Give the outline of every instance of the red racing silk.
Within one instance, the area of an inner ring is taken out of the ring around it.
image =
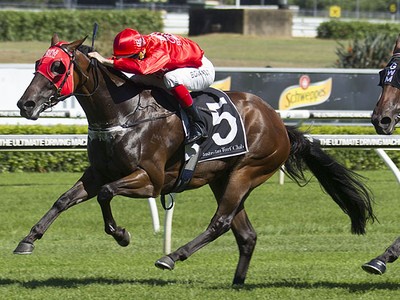
[[[63,41],[62,41],[49,48],[41,59],[37,63],[36,68],[36,72],[40,73],[45,77],[52,82],[57,89],[58,95],[64,96],[71,95],[74,91],[73,68],[72,58],[72,54],[70,54],[60,46],[68,43]]]
[[[165,33],[154,32],[149,35],[142,36],[146,42],[144,47],[146,51],[144,59],[138,59],[130,57],[126,58],[119,58],[113,57],[114,68],[124,72],[136,74],[152,74],[161,71],[166,72],[180,68],[190,67],[197,68],[202,65],[202,59],[204,52],[197,43],[189,39],[176,35]]]

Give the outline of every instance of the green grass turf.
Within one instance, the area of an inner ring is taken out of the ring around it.
[[[334,40],[330,40],[311,38],[268,38],[256,36],[249,36],[234,34],[211,34],[202,36],[190,37],[195,41],[203,48],[207,57],[213,62],[216,67],[264,67],[268,66],[273,67],[300,68],[320,68],[333,67],[337,58],[335,52],[337,44]],[[33,63],[42,56],[49,46],[51,37],[49,35],[49,42],[0,42],[0,63]],[[112,51],[112,41],[102,41],[95,42],[96,49],[102,54],[106,56],[111,55]]]
[[[0,294],[3,299],[397,299],[400,295],[400,263],[389,264],[387,272],[384,276],[370,275],[361,270],[361,264],[381,253],[399,235],[399,185],[390,171],[367,171],[360,173],[368,178],[368,183],[376,197],[375,210],[380,222],[368,225],[366,237],[350,235],[350,221],[329,197],[321,191],[318,183],[314,179],[305,187],[301,188],[287,179],[284,185],[279,185],[277,175],[254,191],[245,204],[251,221],[258,234],[258,240],[245,285],[242,289],[232,289],[231,284],[238,256],[237,248],[232,233],[228,233],[196,253],[184,262],[178,262],[174,271],[162,271],[154,267],[154,261],[162,256],[163,241],[162,232],[154,235],[147,201],[116,197],[111,203],[117,223],[127,228],[132,234],[132,244],[125,248],[119,247],[112,238],[104,233],[100,209],[95,199],[75,206],[60,216],[41,239],[36,242],[36,247],[32,255],[22,256],[12,254],[13,250],[29,230],[50,207],[59,195],[68,189],[81,175],[76,173],[59,173],[39,174],[22,173],[0,174],[1,203],[0,218]],[[191,240],[206,228],[216,208],[215,202],[208,187],[182,193],[177,197],[172,230],[172,249],[176,248]],[[159,204],[160,217],[162,222],[163,213]]]

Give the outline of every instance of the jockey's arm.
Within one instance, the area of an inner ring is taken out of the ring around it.
[[[122,58],[114,60],[114,68],[118,69],[118,70],[130,73],[137,74],[142,74],[144,75],[153,74],[161,70],[168,63],[170,59],[169,54],[161,49],[157,49],[152,51],[151,50],[151,54],[146,53],[145,57],[142,59]]]
[[[88,53],[89,57],[97,59],[102,65],[113,67],[119,70],[130,73],[135,74],[151,74],[155,73],[159,71],[168,63],[169,59],[169,55],[164,52],[160,50],[158,51],[154,51],[151,56],[147,56],[144,60],[130,59],[118,59],[118,62],[114,59],[105,58],[97,52],[92,52]]]

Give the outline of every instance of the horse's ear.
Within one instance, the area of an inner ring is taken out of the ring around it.
[[[52,38],[51,41],[51,46],[53,46],[59,42],[59,38],[57,34],[55,33],[54,33]]]
[[[66,48],[68,49],[68,51],[72,52],[84,43],[84,42],[88,36],[85,36],[83,39],[75,41],[67,45],[66,44]]]

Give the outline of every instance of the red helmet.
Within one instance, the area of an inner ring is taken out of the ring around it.
[[[142,50],[146,43],[142,35],[138,31],[128,28],[117,34],[114,40],[113,48],[114,56],[130,56],[138,53]]]

